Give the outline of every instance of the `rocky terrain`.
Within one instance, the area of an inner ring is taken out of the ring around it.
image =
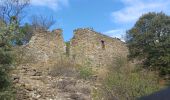
[[[88,68],[97,69],[95,68],[103,69],[98,72],[103,76],[107,74],[104,73],[104,69],[107,65],[112,64],[115,58],[122,55],[126,56],[128,51],[124,43],[117,39],[105,36],[92,30],[88,29],[80,29],[75,31],[75,35],[68,45],[66,45],[63,39],[62,34],[62,30],[58,29],[51,32],[39,29],[34,31],[33,35],[29,43],[25,45],[15,49],[17,56],[17,64],[16,68],[12,72],[13,81],[17,94],[16,99],[19,100],[93,100],[93,93],[94,89],[96,89],[101,85],[96,81],[98,76],[91,72]],[[77,66],[80,66],[79,70],[76,70]],[[71,62],[70,65],[68,62]],[[52,68],[55,66],[55,69]],[[64,64],[68,63],[67,65]],[[80,69],[85,68],[82,70]]]
[[[28,65],[30,64],[27,64],[18,66],[15,72],[14,70],[12,75],[13,77],[13,81],[17,90],[17,95],[16,99],[19,100],[91,100],[91,92],[94,87],[95,89],[95,85],[92,82],[84,80],[78,80],[74,77],[51,77],[53,76],[49,75],[48,70],[44,71],[43,72],[40,68],[36,68],[37,65],[36,64]]]

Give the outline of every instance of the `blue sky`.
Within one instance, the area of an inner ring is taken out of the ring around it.
[[[122,39],[125,34],[126,30],[130,29],[135,23],[142,14],[149,12],[161,12],[161,11],[169,15],[170,15],[170,0],[31,0],[31,5],[28,11],[27,12],[27,20],[31,16],[35,14],[40,14],[46,16],[53,15],[56,21],[56,24],[51,29],[62,28],[64,32],[63,33],[65,41],[66,41],[70,40],[73,36],[73,30],[77,28],[84,28],[88,27],[92,28],[97,31],[109,36],[113,37],[117,37]]]

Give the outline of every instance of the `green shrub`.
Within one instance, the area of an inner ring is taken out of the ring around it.
[[[0,100],[14,100],[14,93],[12,93],[12,87],[9,75],[10,67],[9,67],[10,65],[13,61],[13,57],[11,53],[9,52],[11,51],[7,51],[4,49],[0,48]]]
[[[103,89],[105,93],[105,97],[109,100],[112,98],[116,98],[122,100],[133,100],[139,97],[144,96],[159,90],[160,89],[158,81],[158,77],[156,76],[154,72],[152,72],[144,70],[137,68],[131,69],[131,67],[126,60],[127,59],[121,58],[117,58],[116,62],[122,62],[121,64],[119,63],[113,63],[117,65],[111,67],[108,75],[104,81],[103,82]]]
[[[5,90],[0,92],[0,100],[16,100],[15,97],[15,91],[11,88],[13,87],[9,87],[9,88]]]
[[[11,51],[7,51],[4,49],[0,48],[0,91],[4,91],[5,89],[9,87],[10,83],[9,76],[8,75],[10,67],[9,67],[12,62],[13,62],[13,58],[11,53],[9,52]]]
[[[6,92],[9,92],[9,89],[12,89],[11,86],[9,75],[10,67],[13,63],[14,58],[13,57],[12,48],[10,48],[14,45],[16,38],[16,33],[18,38],[18,36],[17,32],[18,32],[16,29],[17,25],[15,22],[15,24],[11,22],[11,24],[6,26],[0,27],[0,100],[9,100],[13,99],[9,96],[10,94]]]
[[[70,41],[66,42],[66,54],[69,58],[70,54]]]
[[[86,80],[92,78],[93,73],[92,68],[86,67],[80,67],[79,71],[80,77],[81,78]]]

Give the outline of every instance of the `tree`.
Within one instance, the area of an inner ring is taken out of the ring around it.
[[[33,26],[28,24],[27,22],[25,25],[21,27],[21,32],[24,33],[24,36],[22,40],[24,44],[28,43],[30,40],[33,34]]]
[[[47,30],[56,23],[55,22],[55,21],[52,15],[48,16],[37,15],[33,15],[31,18],[31,22],[33,27],[35,28],[39,28]]]
[[[5,25],[0,27],[0,99],[2,99],[1,97],[1,92],[7,91],[5,90],[10,86],[9,75],[8,77],[8,72],[10,68],[9,66],[12,64],[14,59],[13,60],[12,48],[11,48],[13,44],[13,41],[16,36],[17,35],[12,33],[16,32],[17,28],[16,30],[17,26],[16,28],[17,25],[14,24],[16,24],[15,22],[17,21],[13,20],[8,26]],[[3,100],[5,99],[5,100],[7,99],[3,98]],[[2,96],[3,97],[5,96]]]
[[[23,40],[24,36],[26,33],[24,33],[25,31],[24,32],[20,25],[20,21],[24,18],[25,14],[24,16],[24,9],[29,6],[30,0],[0,0],[0,25],[2,26],[7,26],[2,28],[1,29],[1,34],[3,33],[3,35],[1,35],[0,35],[4,42],[5,38],[11,38],[12,39],[12,43],[16,45],[17,43],[17,45],[21,45],[23,44]],[[6,36],[3,36],[4,34]],[[11,37],[8,36],[13,36]],[[1,46],[1,42],[0,44]],[[4,44],[3,42],[2,44]],[[3,25],[2,24],[3,22]],[[9,39],[6,39],[7,40]]]
[[[20,22],[21,18],[22,20],[23,12],[24,8],[28,5],[29,0],[0,0],[0,100],[13,100],[11,96],[12,95],[13,95],[12,89],[10,86],[9,72],[10,67],[13,63],[14,60],[13,51],[12,47],[16,45],[22,44],[24,34],[19,22]]]
[[[16,18],[19,23],[22,19],[23,19],[24,15],[23,13],[25,8],[29,5],[30,0],[0,0],[0,19],[4,21],[4,23],[9,24],[11,22],[11,18],[14,17]]]
[[[161,74],[164,75],[170,74],[170,16],[168,16],[161,12],[162,13],[149,13],[144,15],[138,20],[133,28],[128,31],[127,32],[127,39],[126,41],[129,48],[130,53],[129,57],[133,59],[134,58],[142,59],[143,60],[143,64],[145,68],[150,68],[155,70],[160,71]]]

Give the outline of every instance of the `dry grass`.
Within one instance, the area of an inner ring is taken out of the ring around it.
[[[60,76],[65,77],[73,77],[78,79],[91,80],[93,79],[93,74],[94,76],[95,71],[93,71],[91,67],[77,65],[73,63],[68,60],[64,60],[66,61],[61,61],[53,65],[53,66],[49,72],[49,76],[50,75],[54,77],[62,77]]]
[[[102,97],[107,100],[113,100],[113,98],[120,100],[134,100],[139,97],[144,96],[159,90],[160,88],[160,86],[158,80],[159,79],[155,72],[148,71],[136,66],[131,63],[128,62],[126,58],[122,58],[120,57],[115,60],[112,65],[108,67],[108,72],[104,73],[100,73],[100,76],[104,76],[103,77],[100,81],[100,83],[103,85],[97,91],[95,94],[99,94],[94,98],[100,98]],[[106,74],[106,76],[104,75],[101,74]]]
[[[96,71],[97,75],[96,73],[97,77],[97,79],[99,82],[104,80],[107,76],[109,72],[109,69],[105,67],[101,68],[97,68]]]
[[[54,77],[60,76],[69,77],[76,77],[77,75],[77,70],[76,65],[72,63],[69,61],[63,61],[65,62],[61,61],[59,62],[54,65],[53,66],[49,73],[49,75],[53,76]]]

